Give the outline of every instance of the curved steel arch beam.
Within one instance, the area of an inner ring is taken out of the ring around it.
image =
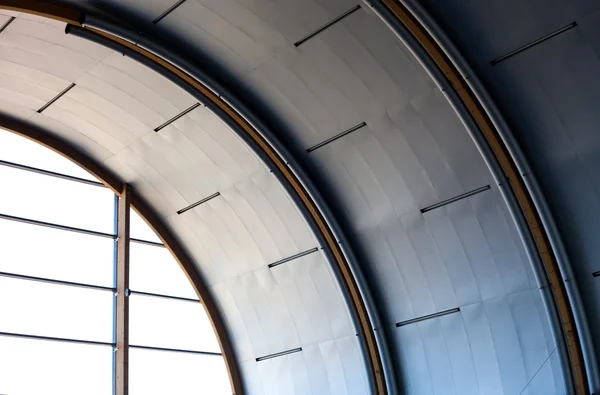
[[[67,22],[72,32],[114,48],[125,49],[128,54],[172,80],[205,103],[211,110],[237,133],[272,170],[306,219],[324,249],[345,299],[358,336],[372,393],[382,395],[397,393],[393,370],[378,312],[360,268],[342,231],[316,189],[309,180],[299,164],[278,140],[275,134],[239,101],[191,64],[154,42],[135,32],[74,10],[70,7],[52,6],[40,0],[0,0],[0,8],[7,8],[15,11],[31,13]],[[232,348],[228,338],[224,342],[228,347],[224,352],[236,394],[241,394],[243,390]],[[214,305],[215,310],[208,314],[219,316]],[[224,329],[216,329],[225,333]]]
[[[468,129],[500,187],[530,257],[540,288],[550,287],[552,297],[545,300],[547,311],[554,324],[559,348],[564,341],[568,355],[563,352],[563,361],[568,374],[567,385],[574,385],[574,392],[578,394],[594,393],[599,390],[598,368],[583,307],[571,268],[559,234],[541,192],[527,163],[507,125],[487,93],[456,49],[421,7],[412,0],[364,0],[403,41],[412,41],[417,45],[407,45],[445,92],[448,100]]]

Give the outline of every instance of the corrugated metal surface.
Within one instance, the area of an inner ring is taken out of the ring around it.
[[[531,394],[564,392],[555,347],[535,280],[511,218],[480,155],[448,103],[418,63],[377,17],[361,9],[297,48],[292,44],[357,4],[349,1],[187,1],[152,29],[169,34],[220,65],[255,96],[257,107],[281,120],[280,137],[295,149],[330,196],[329,203],[340,217],[361,258],[382,314],[401,381],[409,394]],[[2,96],[0,110],[22,115],[72,141],[134,186],[152,203],[188,248],[214,293],[229,325],[249,394],[367,394],[366,374],[351,320],[328,264],[320,251],[272,268],[266,265],[319,245],[282,187],[246,146],[216,117],[201,106],[155,134],[153,129],[195,103],[193,99],[175,86],[124,57],[86,43],[90,48],[72,55],[73,69],[52,69],[52,62],[36,66],[28,54],[0,70],[0,84],[12,94]],[[147,25],[171,4],[163,2],[97,2],[94,7],[118,7],[137,15],[137,24]],[[421,215],[420,209],[486,185],[492,189]],[[0,35],[0,45],[10,46],[29,37],[16,24]],[[396,328],[394,323],[457,307],[461,312]],[[362,122],[366,126],[308,154],[305,150]],[[40,115],[34,111],[73,81],[78,85]],[[31,41],[32,51],[49,51],[48,45],[69,47],[72,37],[56,35],[57,44]],[[257,362],[255,358],[302,346],[302,352]],[[175,212],[218,191],[221,195],[180,215]],[[39,70],[19,73],[19,85],[3,76],[18,73],[22,67]],[[44,24],[22,20],[33,31],[48,29]],[[37,77],[47,89],[39,91]]]

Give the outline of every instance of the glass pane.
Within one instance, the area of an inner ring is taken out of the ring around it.
[[[0,277],[0,331],[27,334],[108,342],[112,341],[113,292],[108,291],[94,290],[32,281]]]
[[[130,298],[130,344],[180,349],[203,351],[220,352],[220,348],[213,331],[212,327],[201,303],[183,301],[132,294]]]
[[[197,299],[197,296],[191,284],[181,268],[167,248],[146,245],[135,243],[130,243],[130,286],[132,290]]]
[[[112,346],[98,346],[13,338],[0,336],[0,394],[13,395],[107,395],[112,393]]]
[[[91,180],[97,181],[97,179],[79,166],[55,152],[33,141],[10,132],[0,129],[0,160],[11,162],[54,172]]]
[[[141,240],[151,241],[159,243],[163,243],[154,232],[139,215],[133,208],[130,212],[130,237]]]
[[[162,395],[167,394],[188,395],[207,394],[216,395],[225,394],[230,395],[232,392],[224,360],[221,356],[208,356],[204,355],[136,349],[130,349],[129,355],[130,361],[129,371],[130,375],[129,386],[130,395]]]
[[[0,181],[4,187],[3,192],[0,196],[0,213],[64,225],[92,230],[107,233],[114,233],[113,225],[114,221],[114,195],[109,189],[80,183],[7,167],[0,166]]]
[[[87,235],[0,219],[0,239],[2,243],[0,250],[0,271],[54,279],[112,287],[114,282],[113,275],[114,270],[113,255],[114,241],[111,239]]]

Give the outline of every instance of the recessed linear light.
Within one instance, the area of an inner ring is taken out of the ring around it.
[[[490,185],[487,185],[476,189],[462,194],[435,204],[424,208],[420,210],[421,213],[425,213],[444,206],[466,198],[480,193],[491,189]]]

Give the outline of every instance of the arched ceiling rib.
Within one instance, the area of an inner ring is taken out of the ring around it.
[[[441,92],[411,54],[374,14],[361,8],[297,48],[292,44],[357,4],[350,1],[294,1],[272,5],[269,1],[187,1],[155,25],[151,22],[172,4],[168,2],[86,2],[86,6],[124,11],[147,30],[177,38],[193,53],[209,58],[231,77],[228,88],[249,91],[265,118],[280,120],[279,135],[294,151],[323,190],[358,253],[383,316],[382,328],[392,340],[393,359],[406,393],[537,393],[565,391],[558,354],[541,296],[515,226],[491,176],[471,139]],[[296,207],[274,176],[225,124],[204,107],[196,108],[157,133],[152,130],[191,106],[197,101],[171,83],[128,58],[60,32],[65,26],[30,16],[13,15],[17,17],[0,35],[0,88],[9,93],[0,98],[0,110],[40,126],[69,141],[134,186],[163,217],[194,258],[226,318],[248,393],[367,393],[367,376],[355,331],[339,289],[321,251],[269,268],[268,264],[320,246]],[[420,209],[488,185],[490,189],[426,213]],[[396,328],[398,323],[457,307],[458,312]],[[305,150],[361,123],[366,125],[310,153]],[[71,83],[77,85],[40,114],[35,111]],[[180,215],[175,212],[216,192],[221,195]],[[258,362],[255,358],[299,347],[303,351]]]

